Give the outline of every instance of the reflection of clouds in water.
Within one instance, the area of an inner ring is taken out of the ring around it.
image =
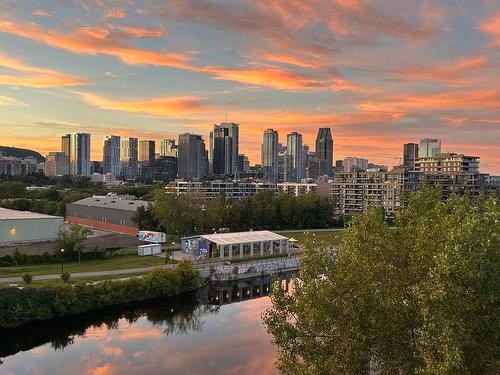
[[[153,375],[162,373],[189,374],[277,374],[274,364],[275,358],[275,350],[262,324],[260,315],[269,305],[269,298],[261,298],[219,307],[195,305],[184,309],[178,306],[172,310],[170,306],[141,311],[141,314],[130,313],[125,317],[112,317],[104,323],[95,323],[88,328],[72,335],[62,337],[74,337],[74,343],[66,347],[63,352],[52,349],[49,344],[6,358],[5,370],[24,375],[26,368],[23,364],[28,363],[41,371],[28,373],[30,374],[73,375],[101,375],[130,374]]]

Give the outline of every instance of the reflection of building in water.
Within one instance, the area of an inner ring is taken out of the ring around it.
[[[299,275],[297,271],[291,271],[272,275],[255,276],[257,277],[241,280],[228,281],[218,282],[219,281],[212,282],[207,286],[199,290],[198,295],[199,302],[203,304],[216,305],[222,305],[254,299],[267,296],[271,293],[274,282],[276,281],[288,292],[291,280]]]

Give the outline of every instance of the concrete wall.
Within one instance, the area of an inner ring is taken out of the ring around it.
[[[63,226],[63,217],[50,217],[46,218],[20,219],[14,219],[0,220],[0,246],[21,243],[27,243],[45,241],[51,241],[56,239],[58,230]]]

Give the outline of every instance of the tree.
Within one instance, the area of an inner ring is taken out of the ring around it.
[[[132,215],[131,220],[138,225],[139,230],[157,230],[158,222],[152,212],[152,206],[150,203],[146,209],[144,206],[139,206],[134,214]]]
[[[27,284],[31,284],[32,280],[33,280],[33,276],[29,273],[25,273],[22,277],[23,281]]]
[[[84,248],[84,242],[89,235],[93,234],[93,231],[90,229],[77,224],[72,224],[67,232],[62,228],[59,230],[55,244],[55,250],[57,254],[61,249],[63,249],[68,252],[70,260],[75,252],[79,253],[78,254],[78,262],[80,262],[81,252]]]
[[[480,199],[474,202],[465,197],[451,196],[446,203],[441,201],[439,188],[425,188],[409,196],[408,206],[396,216],[396,229],[390,229],[379,208],[369,208],[362,215],[354,216],[344,236],[335,262],[327,247],[307,238],[302,256],[300,279],[291,295],[276,287],[272,295],[272,307],[264,313],[263,319],[278,348],[278,367],[285,374],[367,374],[372,371],[378,374],[491,374],[500,372],[499,334],[500,330],[500,257],[499,246],[500,224],[500,206],[498,198]]]

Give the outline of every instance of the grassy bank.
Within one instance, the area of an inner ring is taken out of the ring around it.
[[[152,266],[164,264],[164,258],[153,256],[146,256],[142,257],[135,254],[125,254],[112,256],[108,258],[83,261],[79,263],[78,262],[64,263],[64,271],[70,273],[99,271],[125,269]],[[61,273],[61,264],[39,264],[35,265],[25,265],[14,267],[0,267],[0,277],[6,277],[21,276],[26,273],[34,275],[57,274]]]
[[[323,230],[315,230],[293,231],[281,231],[277,233],[289,238],[293,238],[292,237],[300,242],[304,236],[308,233],[312,235],[319,241],[323,241],[331,245],[337,245],[340,243],[342,234],[345,229],[341,229]]]
[[[171,270],[157,269],[145,275],[141,278],[134,278],[124,281],[109,280],[95,285],[86,285],[86,283],[68,284],[53,284],[49,286],[18,288],[0,288],[0,328],[14,328],[30,322],[50,319],[72,315],[109,306],[112,306],[159,297],[169,297],[197,289],[201,283],[201,278],[198,271],[194,269],[190,263],[181,262],[177,268]]]

